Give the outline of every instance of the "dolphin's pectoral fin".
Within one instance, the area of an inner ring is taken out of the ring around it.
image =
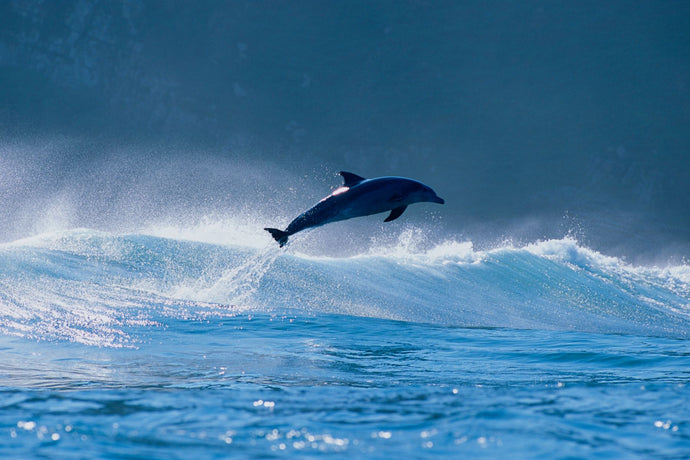
[[[344,181],[344,186],[347,187],[352,187],[365,180],[366,179],[362,177],[352,173],[344,171],[340,171],[339,174],[343,177]]]
[[[389,215],[384,221],[385,222],[389,222],[394,220],[401,216],[407,207],[406,204],[405,206],[401,206],[393,209]]]

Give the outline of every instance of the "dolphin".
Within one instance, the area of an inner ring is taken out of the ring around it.
[[[307,228],[317,227],[333,222],[390,211],[384,222],[389,222],[401,216],[409,204],[421,202],[430,202],[444,204],[444,200],[438,196],[430,187],[418,181],[401,177],[382,177],[367,179],[349,172],[339,171],[345,183],[314,206],[297,217],[283,230],[272,228],[265,228],[282,247],[288,242],[288,237]]]

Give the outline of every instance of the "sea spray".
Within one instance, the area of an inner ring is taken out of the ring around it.
[[[266,274],[280,255],[281,251],[272,246],[267,246],[253,255],[249,255],[237,265],[226,269],[218,280],[208,287],[201,288],[195,293],[195,297],[211,302],[226,303],[233,305],[246,305],[258,288],[262,279]]]

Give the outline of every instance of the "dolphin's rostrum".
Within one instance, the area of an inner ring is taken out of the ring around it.
[[[408,205],[420,202],[430,202],[443,204],[444,200],[438,196],[432,189],[419,181],[400,177],[382,177],[370,179],[366,179],[350,172],[341,171],[339,174],[344,178],[344,184],[314,206],[297,217],[283,230],[272,228],[265,228],[282,247],[287,243],[288,237],[302,230],[356,217],[365,216],[390,211],[390,215],[383,221],[387,222],[397,219],[404,212]]]

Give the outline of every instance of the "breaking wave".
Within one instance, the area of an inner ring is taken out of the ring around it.
[[[174,319],[197,321],[206,318],[258,313],[281,315],[338,314],[437,324],[446,326],[573,330],[588,332],[686,337],[690,324],[690,266],[652,267],[634,266],[582,246],[570,238],[542,241],[522,246],[507,244],[488,250],[476,250],[471,242],[449,241],[419,250],[413,229],[402,233],[397,243],[351,257],[317,257],[279,248],[265,234],[235,243],[215,239],[217,227],[207,227],[200,239],[196,231],[166,228],[131,234],[114,234],[82,229],[44,235],[0,245],[0,329],[1,333],[43,340],[71,341],[98,346],[133,346],[147,339],[147,329],[164,327]]]

